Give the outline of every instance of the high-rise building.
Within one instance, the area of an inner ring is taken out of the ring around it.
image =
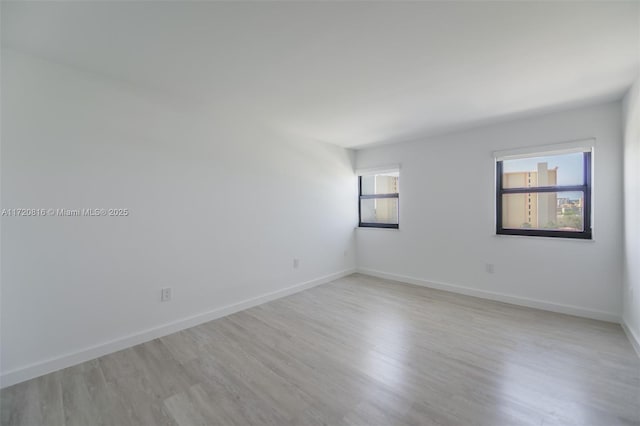
[[[524,227],[543,228],[551,223],[555,223],[557,216],[557,193],[523,193],[518,194],[510,194],[504,197],[502,206],[503,228],[520,228]],[[552,186],[557,184],[557,167],[549,170],[547,163],[537,163],[537,171],[517,172],[508,172],[503,174],[503,188]]]

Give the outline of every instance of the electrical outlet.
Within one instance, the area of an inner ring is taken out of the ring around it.
[[[296,258],[294,258],[293,261],[293,267],[294,269],[298,269],[299,267],[300,260]]]
[[[164,302],[170,301],[172,296],[172,289],[170,288],[163,288],[161,291],[161,301]]]
[[[494,273],[494,264],[488,263],[485,265],[485,269],[487,273]]]

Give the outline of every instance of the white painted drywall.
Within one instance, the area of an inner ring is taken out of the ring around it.
[[[366,272],[374,271],[414,282],[435,282],[443,288],[605,319],[619,320],[622,310],[622,142],[620,101],[561,112],[408,143],[358,150],[356,154],[357,168],[374,167],[381,164],[400,163],[400,231],[359,229],[356,235],[358,267]],[[594,174],[594,241],[525,237],[495,236],[495,196],[493,151],[587,139],[596,138]],[[486,263],[494,264],[494,273],[487,273]]]
[[[354,227],[357,222],[356,185],[351,151],[319,142],[297,141],[256,122],[244,122],[242,109],[232,105],[209,117],[189,101],[165,96],[8,50],[2,52],[2,208],[129,208],[129,217],[2,217],[2,247],[1,366],[3,376],[26,378],[17,373],[24,369],[44,373],[34,366],[149,329],[277,291],[354,267]],[[160,303],[160,288],[173,287],[173,301]],[[293,258],[301,259],[299,269],[293,269]]]
[[[625,280],[624,295],[624,314],[623,319],[626,327],[635,340],[636,348],[640,351],[640,79],[638,79],[625,97],[623,104],[624,108],[624,215],[625,222],[624,248],[624,276]]]

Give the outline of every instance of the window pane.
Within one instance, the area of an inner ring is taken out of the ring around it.
[[[502,227],[506,229],[538,229],[583,232],[583,210],[584,192],[553,192],[551,193],[538,193],[506,194],[502,196]]]
[[[361,185],[361,195],[387,194],[398,193],[399,191],[398,185],[399,177],[399,172],[391,173],[365,176],[362,176]]]
[[[398,224],[398,198],[379,198],[377,199],[364,199],[360,200],[361,216],[361,223],[375,223]]]
[[[565,185],[582,185],[584,177],[584,153],[572,153],[566,154],[527,158],[503,161],[503,174],[502,176],[503,188],[514,188]]]

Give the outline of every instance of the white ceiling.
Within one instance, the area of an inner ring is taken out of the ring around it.
[[[640,2],[597,3],[593,2],[410,2],[282,2],[2,2],[2,45],[115,78],[138,86],[196,102],[211,111],[234,111],[246,127],[256,119],[304,139],[320,140],[347,147],[396,142],[552,109],[621,97],[638,74],[640,50]]]

